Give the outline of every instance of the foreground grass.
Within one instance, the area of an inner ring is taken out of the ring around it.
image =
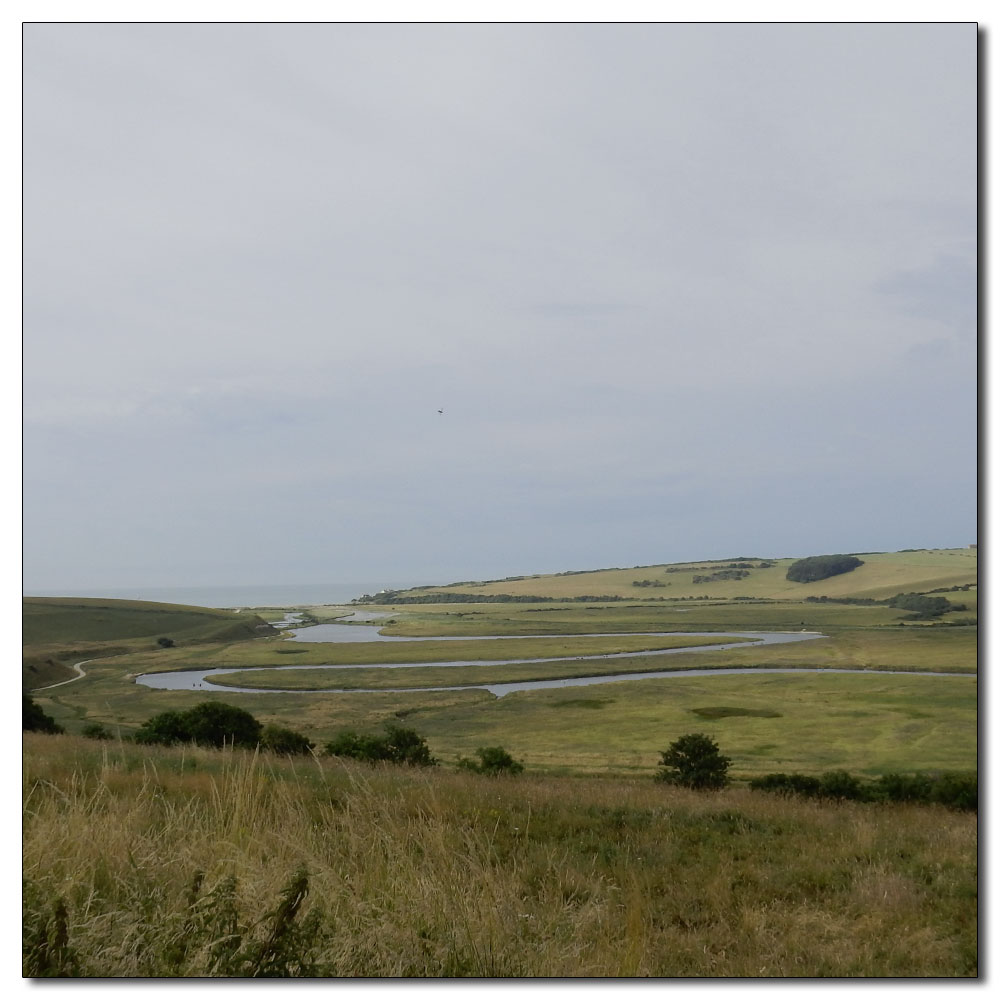
[[[977,971],[976,818],[938,808],[797,802],[738,789],[700,795],[639,780],[522,778],[497,780],[439,769],[427,772],[375,769],[323,759],[294,764],[236,753],[132,747],[26,733],[24,761],[25,974],[131,977],[286,975],[373,977],[781,976],[973,977]]]

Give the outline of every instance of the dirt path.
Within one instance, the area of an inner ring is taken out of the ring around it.
[[[67,680],[50,685],[33,689],[33,693],[40,691],[48,690],[70,683],[74,682],[86,676],[86,672],[82,668],[85,663],[91,662],[91,660],[84,660],[72,665],[71,669],[75,670],[77,675]]]

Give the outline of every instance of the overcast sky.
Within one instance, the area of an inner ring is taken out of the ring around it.
[[[452,580],[694,559],[966,545],[976,539],[976,29],[974,24],[381,24],[64,24],[28,24],[24,33],[24,580],[26,592],[141,586]]]

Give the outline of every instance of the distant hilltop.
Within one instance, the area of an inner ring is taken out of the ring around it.
[[[358,597],[353,603],[454,603],[574,601],[591,602],[694,600],[709,599],[782,600],[820,597],[883,600],[900,593],[924,593],[974,589],[978,582],[977,544],[960,549],[909,549],[896,552],[861,552],[800,557],[767,558],[742,556],[716,559],[528,575],[383,591]],[[814,563],[812,574],[789,579],[789,570],[797,564]],[[845,567],[832,572],[814,569],[822,560]]]

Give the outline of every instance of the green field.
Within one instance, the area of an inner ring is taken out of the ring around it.
[[[386,720],[408,719],[445,761],[497,742],[514,749],[530,768],[557,773],[653,773],[658,748],[689,729],[705,728],[725,743],[739,777],[785,768],[819,773],[836,762],[867,774],[900,767],[972,769],[976,767],[978,628],[945,623],[970,618],[970,609],[929,622],[907,622],[902,611],[884,606],[805,602],[786,599],[663,601],[654,598],[606,603],[393,605],[378,607],[385,633],[415,639],[412,643],[303,643],[276,637],[246,638],[259,619],[229,612],[116,602],[26,601],[26,636],[57,652],[113,645],[114,656],[96,656],[86,665],[87,677],[35,695],[40,705],[71,732],[97,721],[126,736],[155,713],[216,699],[246,708],[262,720],[293,727],[321,744],[346,727],[375,730]],[[729,676],[658,679],[519,693],[498,699],[483,690],[302,694],[302,688],[429,687],[614,673],[727,667],[851,669],[859,674]],[[830,590],[851,580],[870,590],[875,576],[893,592],[947,579],[975,580],[975,549],[870,556],[858,570],[808,586]],[[707,631],[719,633],[703,642],[720,641],[731,630],[822,631],[823,639],[726,651],[639,656],[577,663],[559,658],[695,644],[699,640],[596,633]],[[284,687],[288,693],[161,691],[134,684],[135,674],[196,667],[258,668],[222,677],[220,682],[249,687]],[[393,669],[270,671],[268,667],[383,663],[428,663]],[[700,720],[697,701],[704,706],[748,706],[775,714]],[[552,657],[524,665],[437,667],[435,661]],[[316,621],[332,621],[358,609],[340,606],[304,609]],[[537,589],[601,573],[522,580]],[[947,678],[865,675],[874,670],[967,675]],[[434,636],[521,636],[525,638],[434,641]],[[160,649],[154,637],[164,633],[177,638],[175,649]],[[946,592],[947,598],[969,604],[971,591]],[[781,566],[752,572],[773,575]]]
[[[739,777],[785,768],[820,773],[835,761],[858,772],[875,773],[908,764],[912,769],[973,769],[977,760],[977,629],[926,624],[870,624],[871,611],[899,613],[886,608],[799,604],[791,617],[826,633],[826,638],[800,643],[704,653],[657,654],[581,664],[556,660],[522,665],[270,672],[266,666],[314,663],[414,662],[417,643],[371,644],[304,643],[272,638],[198,643],[163,650],[148,642],[142,649],[88,662],[86,679],[35,694],[39,703],[71,733],[94,721],[127,735],[153,714],[215,698],[245,708],[262,720],[299,729],[320,745],[345,727],[376,731],[384,721],[404,719],[426,736],[434,751],[447,761],[496,741],[515,750],[531,768],[554,773],[654,773],[657,748],[689,730],[705,729],[724,742]],[[494,657],[500,644],[529,643],[533,655],[578,654],[619,647],[632,637],[570,639],[569,633],[669,628],[670,609],[635,606],[595,609],[500,605],[463,612],[452,607],[396,608],[388,629],[412,633],[473,634],[535,632],[535,639],[428,643],[425,658],[444,659]],[[592,674],[708,667],[826,667],[857,670],[859,674],[728,676],[637,681],[512,694],[498,700],[483,690],[328,694],[296,694],[295,687],[425,687]],[[196,667],[262,667],[250,674],[230,674],[229,682],[241,686],[286,687],[289,693],[159,691],[133,683],[136,673]],[[761,628],[776,627],[773,605],[701,607],[702,627],[727,627]],[[763,709],[775,715],[702,720],[694,711],[700,705]],[[865,732],[855,729],[859,702],[865,702]],[[915,676],[937,670],[967,676],[938,678]],[[902,676],[878,676],[873,670],[904,671]],[[848,627],[852,616],[865,622]]]

